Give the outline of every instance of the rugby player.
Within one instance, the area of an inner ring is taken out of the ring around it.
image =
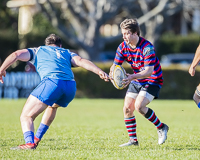
[[[81,67],[93,72],[106,81],[110,80],[109,79],[108,75],[94,64],[90,61],[82,58],[76,54],[67,49],[62,48],[62,43],[60,37],[54,34],[50,34],[45,40],[45,46],[40,46],[36,48],[30,48],[26,49],[18,50],[9,55],[3,63],[0,68],[0,82],[3,83],[3,76],[6,77],[6,69],[10,66],[17,61],[28,61],[32,63],[35,67],[41,79],[40,83],[31,93],[26,102],[24,106],[21,114],[20,119],[22,130],[24,136],[25,144],[20,145],[12,148],[13,150],[34,149],[36,148],[39,142],[48,129],[55,117],[56,113],[58,107],[66,107],[72,101],[75,96],[76,90],[76,84],[73,73],[70,67]],[[33,122],[38,115],[44,111],[45,110],[41,123],[35,135],[35,141],[34,138],[34,126]]]
[[[113,64],[110,68],[110,72],[109,74],[111,78],[112,74],[112,70],[115,65],[121,65],[124,61],[128,62],[131,66],[133,70],[133,74],[127,74],[127,78],[124,81],[125,86],[129,86],[125,97],[123,109],[125,125],[129,136],[129,140],[128,143],[124,143],[119,147],[134,145],[139,145],[137,138],[136,131],[136,118],[134,114],[135,110],[144,116],[148,120],[156,126],[158,135],[158,144],[163,144],[167,138],[167,134],[169,127],[165,124],[161,122],[153,110],[147,107],[147,106],[153,99],[158,98],[159,92],[163,84],[163,80],[161,67],[158,59],[155,53],[154,46],[147,40],[140,36],[140,30],[139,25],[136,19],[125,19],[120,25],[124,41],[118,46],[114,60]]]

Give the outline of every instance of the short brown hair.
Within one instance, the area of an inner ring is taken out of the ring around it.
[[[137,35],[140,36],[140,28],[138,23],[136,19],[126,19],[122,22],[121,23],[120,25],[121,29],[125,29],[131,31],[131,33],[133,33],[137,32]]]
[[[63,45],[62,44],[61,38],[54,34],[50,34],[45,40],[45,45],[49,45],[54,44],[57,46]]]

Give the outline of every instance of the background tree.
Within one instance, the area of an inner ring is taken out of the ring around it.
[[[13,14],[11,10],[10,9],[6,7],[7,0],[1,0],[0,3],[0,46],[1,50],[0,59],[0,64],[1,66],[1,61],[5,61],[4,60],[7,56],[7,54],[5,53],[11,52],[16,49],[17,49],[18,45],[18,44],[14,43],[18,41],[18,35],[16,31],[17,29],[17,14]],[[13,38],[10,38],[11,37]]]
[[[41,11],[36,15],[40,15],[40,21],[45,21],[41,18],[45,16],[48,21],[62,38],[67,43],[73,48],[77,49],[79,54],[85,58],[96,60],[98,60],[100,53],[114,43],[112,50],[114,51],[122,40],[122,38],[119,25],[124,18],[137,18],[140,24],[142,35],[149,40],[157,47],[157,41],[165,31],[172,31],[177,34],[187,35],[188,23],[192,21],[192,11],[195,7],[198,8],[200,0],[161,0],[126,0],[122,1],[114,0],[46,0],[44,1],[36,0],[36,8]],[[108,23],[113,26],[117,32],[111,36],[107,36],[104,31]],[[36,28],[50,28],[48,27],[37,26],[42,24],[40,23],[35,23]],[[41,36],[48,30],[48,34],[51,29],[40,31]],[[25,36],[24,40],[25,40],[27,46],[29,46]],[[29,40],[35,35],[35,31],[34,34]]]
[[[41,8],[43,15],[44,13],[51,23],[53,27],[55,27],[64,40],[68,42],[72,46],[78,49],[80,55],[86,58],[90,58],[96,61],[99,57],[100,52],[104,49],[106,44],[116,41],[122,38],[120,32],[117,36],[106,37],[101,34],[101,27],[107,23],[112,24],[116,24],[119,26],[120,22],[125,18],[137,18],[141,26],[143,36],[148,39],[153,43],[156,42],[163,32],[167,29],[172,28],[172,26],[170,23],[170,19],[174,14],[178,13],[182,13],[182,11],[186,11],[184,7],[190,4],[190,8],[191,8],[198,4],[198,0],[190,1],[193,3],[188,3],[187,0],[181,1],[183,0],[125,0],[121,1],[115,0],[64,0],[59,4],[53,3],[49,0],[46,0],[46,2],[42,4],[38,2],[38,4]]]

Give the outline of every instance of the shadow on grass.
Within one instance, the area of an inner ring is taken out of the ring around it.
[[[175,146],[177,147],[172,149],[175,150],[179,150],[180,151],[185,150],[189,150],[189,151],[193,150],[196,151],[194,150],[200,151],[200,147],[199,146],[189,145],[178,145],[180,146]]]

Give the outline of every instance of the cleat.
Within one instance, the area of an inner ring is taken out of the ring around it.
[[[139,145],[138,141],[131,139],[130,138],[129,142],[125,143],[121,145],[118,146],[121,147],[134,145],[137,146]]]
[[[38,138],[34,136],[34,142],[36,146],[36,148],[41,140]]]
[[[15,147],[9,148],[12,150],[32,150],[36,149],[36,144],[32,143],[28,143],[26,144],[20,145]]]
[[[158,129],[157,134],[158,132],[158,144],[160,145],[164,143],[167,138],[167,133],[169,129],[169,127],[165,124],[163,123],[164,126],[162,127],[164,128]]]

